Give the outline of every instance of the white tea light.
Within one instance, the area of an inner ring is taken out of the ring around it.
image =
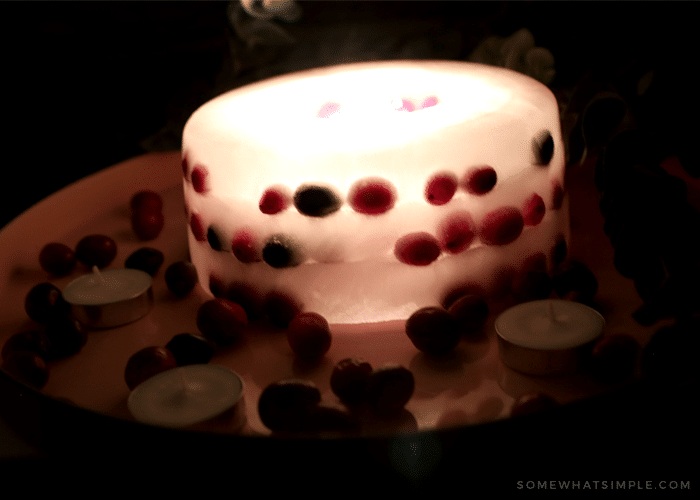
[[[128,407],[134,418],[140,422],[169,428],[184,428],[216,418],[239,403],[243,393],[243,384],[241,378],[234,372],[227,368],[217,365],[198,364],[185,366],[162,372],[138,385],[130,394],[128,400]]]
[[[519,372],[535,375],[558,375],[575,372],[580,366],[581,357],[603,333],[605,321],[601,314],[586,305],[571,301],[547,299],[522,303],[501,313],[496,320],[495,327],[498,337],[501,359],[505,365]]]
[[[152,279],[148,273],[135,269],[112,269],[100,271],[97,267],[93,267],[93,272],[75,279],[65,287],[62,293],[64,298],[71,306],[71,311],[74,317],[89,328],[110,328],[130,323],[148,314],[153,304]]]

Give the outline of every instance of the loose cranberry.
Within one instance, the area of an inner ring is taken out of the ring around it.
[[[184,261],[179,261],[170,265],[166,270],[164,279],[169,290],[178,297],[183,297],[190,293],[190,292],[198,282],[198,278],[196,268],[192,263]]]
[[[518,399],[511,410],[511,416],[516,417],[540,412],[552,409],[558,406],[558,404],[552,397],[539,393],[535,393],[531,394],[528,394]]]
[[[200,165],[196,165],[193,169],[191,174],[191,178],[194,190],[198,193],[204,193],[209,190],[208,183],[208,172],[206,168]]]
[[[219,277],[213,274],[209,276],[209,288],[212,295],[217,298],[226,298],[228,287],[226,283]]]
[[[159,211],[153,211],[145,209],[143,210],[133,212],[131,216],[131,226],[133,231],[140,240],[147,241],[155,239],[160,233],[164,226],[164,215]]]
[[[206,232],[204,224],[200,215],[196,214],[192,214],[190,218],[190,227],[192,231],[194,237],[196,241],[202,242],[207,241]]]
[[[127,386],[132,390],[141,383],[159,373],[177,367],[177,362],[175,357],[167,348],[158,346],[151,346],[140,350],[130,357],[125,368],[124,376]]]
[[[444,356],[453,350],[458,344],[460,340],[460,334],[458,322],[450,313],[440,307],[426,307],[418,310],[411,315],[406,322],[405,329],[407,335],[416,348],[425,353],[432,356]]]
[[[3,360],[12,354],[19,351],[29,351],[34,353],[43,358],[47,357],[49,349],[49,341],[45,334],[39,331],[27,331],[15,334],[8,339],[3,346],[1,356]]]
[[[535,164],[541,166],[545,166],[549,164],[553,156],[554,150],[554,141],[550,132],[545,130],[537,138],[533,139],[533,150],[535,158]]]
[[[518,208],[506,206],[495,210],[487,214],[482,221],[478,231],[480,239],[487,245],[506,245],[516,240],[521,234],[524,224],[523,218]]]
[[[307,422],[304,430],[312,433],[325,432],[351,432],[359,429],[360,423],[358,417],[346,408],[321,403],[311,407],[307,417]]]
[[[271,187],[264,192],[259,203],[259,208],[262,213],[272,215],[284,211],[291,203],[291,196],[286,193],[281,187]]]
[[[65,276],[71,273],[75,267],[77,260],[72,249],[61,243],[49,243],[42,248],[39,257],[39,262],[42,269],[55,276]]]
[[[48,322],[43,332],[49,340],[49,349],[47,353],[47,359],[52,360],[61,359],[72,355],[78,353],[87,342],[87,333],[81,323],[77,320],[66,315],[58,315],[52,317]]]
[[[162,211],[163,203],[161,196],[156,192],[148,190],[138,191],[130,200],[130,208],[132,213],[144,211],[158,213]]]
[[[259,319],[264,316],[263,303],[263,298],[261,292],[255,287],[245,283],[235,282],[228,286],[223,297],[243,307],[249,320]]]
[[[181,333],[173,337],[166,345],[166,349],[170,351],[175,358],[178,366],[194,364],[204,364],[208,363],[216,352],[216,345],[212,342],[201,336],[188,333]]]
[[[330,382],[331,389],[344,403],[352,405],[358,404],[365,400],[368,382],[373,370],[371,364],[363,360],[351,358],[346,358],[336,364],[331,375]]]
[[[441,252],[438,240],[428,233],[423,232],[407,234],[396,241],[394,252],[398,260],[406,264],[420,266],[425,266],[430,264],[438,258]]]
[[[313,382],[298,380],[283,380],[269,385],[263,390],[258,401],[258,413],[263,424],[272,431],[285,432],[294,432],[308,428],[308,416],[313,409],[321,400],[320,392]]]
[[[138,269],[143,271],[153,276],[158,272],[164,260],[164,256],[162,252],[154,248],[144,247],[133,252],[125,261],[125,268]]]
[[[117,253],[117,246],[115,241],[111,238],[105,235],[99,234],[93,234],[83,238],[78,242],[75,253],[78,260],[86,266],[90,268],[94,266],[101,268],[108,266],[113,260]]]
[[[595,345],[591,353],[591,372],[595,378],[605,383],[614,384],[621,383],[628,379],[633,375],[638,355],[641,349],[639,343],[633,338],[627,335],[618,334],[603,337]]]
[[[46,384],[49,377],[49,370],[44,359],[35,353],[28,351],[18,351],[9,355],[2,363],[2,368],[12,377],[36,389],[42,389]]]
[[[310,312],[304,312],[295,316],[289,324],[287,330],[287,338],[290,346],[295,355],[306,361],[314,361],[320,359],[330,348],[332,339],[329,325],[325,318],[318,313]]]
[[[444,295],[440,303],[445,309],[449,309],[457,300],[466,295],[474,295],[482,297],[486,295],[485,290],[482,286],[475,283],[463,283],[448,290]]]
[[[497,175],[495,170],[489,166],[482,166],[478,167],[473,167],[468,170],[463,180],[462,184],[469,194],[479,195],[484,195],[493,189],[497,181]]]
[[[68,314],[70,311],[70,305],[64,300],[60,290],[51,283],[46,282],[34,286],[28,293],[25,299],[25,310],[29,318],[39,323],[46,324],[54,315]]]
[[[468,212],[458,212],[449,215],[446,219],[442,221],[438,228],[438,239],[441,249],[447,252],[454,254],[464,251],[470,246],[476,235],[476,228],[473,220],[471,216]]]
[[[480,295],[472,294],[466,294],[453,302],[449,307],[448,311],[457,321],[459,331],[466,336],[472,336],[482,331],[489,314],[489,308],[487,303]]]
[[[263,306],[264,312],[271,324],[280,328],[287,328],[294,317],[302,311],[302,305],[289,295],[279,292],[272,291],[265,298]]]
[[[428,180],[424,194],[426,199],[430,204],[437,205],[443,205],[449,202],[452,198],[457,190],[458,184],[457,176],[453,173],[449,172],[445,172],[436,174]]]
[[[232,242],[232,252],[241,263],[248,263],[257,262],[261,260],[253,234],[249,231],[245,230],[240,230],[234,234]]]
[[[368,383],[367,395],[369,404],[373,408],[375,412],[381,415],[394,415],[401,412],[412,396],[415,388],[415,380],[413,374],[407,369],[401,366],[395,365],[386,365],[373,372]]]
[[[341,107],[339,103],[332,102],[328,102],[323,105],[317,113],[317,117],[322,118],[328,118],[336,114],[340,111]]]
[[[197,326],[204,337],[221,347],[228,346],[238,343],[241,339],[248,322],[246,314],[244,310],[241,306],[226,299],[218,298],[206,302],[199,307],[196,320]]]
[[[542,220],[546,211],[544,200],[537,194],[533,193],[526,201],[523,206],[522,212],[524,224],[526,225],[533,226],[538,225]]]
[[[351,188],[348,197],[349,203],[354,210],[359,213],[371,215],[383,214],[393,208],[396,198],[395,190],[389,181],[379,178],[368,178],[355,182]]]

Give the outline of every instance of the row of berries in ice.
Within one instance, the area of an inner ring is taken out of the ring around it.
[[[404,112],[412,112],[436,106],[439,103],[437,97],[433,96],[429,96],[419,101],[421,103],[417,105],[413,102],[419,102],[415,99],[401,98],[392,100],[387,104],[387,109]],[[318,111],[316,115],[319,118],[329,118],[337,115],[341,112],[342,106],[340,103],[330,101],[323,104]]]

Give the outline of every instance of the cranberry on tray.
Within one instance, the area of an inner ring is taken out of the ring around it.
[[[142,382],[155,375],[164,371],[177,367],[176,357],[165,347],[153,346],[144,348],[131,356],[126,365],[124,375],[127,386],[132,390]]]
[[[77,260],[74,251],[69,247],[61,243],[54,242],[46,244],[42,249],[39,256],[39,262],[42,269],[55,276],[65,276],[71,273],[75,267]]]
[[[82,238],[77,244],[75,253],[78,260],[86,266],[90,268],[94,266],[101,268],[108,266],[116,256],[117,252],[117,246],[115,241],[111,238],[105,235],[99,234],[93,234]]]

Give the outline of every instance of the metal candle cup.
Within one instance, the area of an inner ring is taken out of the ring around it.
[[[111,328],[130,323],[145,316],[153,306],[152,281],[151,276],[142,271],[134,269],[113,269],[100,271],[93,267],[93,273],[82,276],[69,283],[62,292],[64,298],[71,306],[71,312],[73,316],[87,327],[98,329]]]
[[[513,370],[530,375],[564,375],[576,372],[580,367],[583,358],[603,332],[605,321],[601,314],[589,307],[576,302],[561,300],[539,300],[520,304],[505,311],[496,318],[495,327],[498,338],[500,357],[504,364]]]

